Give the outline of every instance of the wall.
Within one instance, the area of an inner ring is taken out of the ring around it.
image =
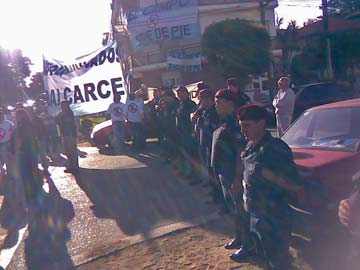
[[[136,79],[136,85],[142,82],[149,86],[161,86],[163,78],[170,74],[166,69],[166,58],[168,50],[180,49],[185,47],[190,44],[198,44],[200,51],[200,37],[199,40],[192,40],[168,41],[157,44],[147,48],[140,53],[132,53],[136,62],[142,66],[137,72],[133,74]],[[206,27],[216,22],[228,19],[233,19],[237,18],[260,23],[260,11],[258,7],[259,2],[255,0],[244,1],[228,0],[199,0],[199,21],[201,34],[205,32]],[[183,84],[187,84],[202,80],[208,83],[216,89],[223,87],[225,83],[220,71],[205,64],[202,72],[190,73],[183,73],[175,76]],[[270,36],[276,37],[275,21],[275,17],[273,8],[265,9],[265,19]],[[157,0],[140,0],[123,1],[131,3],[133,9],[135,5],[142,7],[154,4]],[[161,73],[166,73],[162,77]]]

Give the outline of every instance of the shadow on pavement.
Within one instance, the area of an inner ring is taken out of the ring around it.
[[[4,176],[3,181],[3,185],[4,197],[2,205],[0,211],[0,222],[2,230],[6,230],[6,237],[2,242],[1,249],[7,249],[12,247],[16,245],[18,241],[19,235],[18,231],[26,226],[27,222],[24,198],[22,184],[18,182],[8,178],[7,176]]]
[[[25,257],[27,268],[29,270],[46,270],[50,269],[54,270],[61,269],[75,269],[66,246],[66,242],[70,240],[71,236],[70,231],[67,226],[70,221],[75,215],[72,203],[68,200],[62,198],[51,179],[47,179],[49,186],[50,193],[43,192],[35,204],[29,212],[28,236],[25,241]]]
[[[139,167],[119,169],[99,169],[81,168],[76,180],[93,204],[92,209],[96,216],[102,218],[109,218],[115,220],[122,232],[129,236],[140,234],[146,239],[150,238],[151,232],[154,228],[179,222],[189,222],[193,219],[209,215],[215,212],[215,209],[204,204],[201,200],[199,190],[177,180],[169,168],[162,164],[158,155],[149,153],[140,154],[132,153],[127,153],[127,156],[137,160]]]

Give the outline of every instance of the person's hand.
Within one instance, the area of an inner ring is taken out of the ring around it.
[[[190,114],[190,118],[192,123],[195,123],[200,116],[198,113],[195,112]]]
[[[347,227],[349,227],[350,226],[351,218],[350,204],[350,200],[348,199],[344,199],[346,200],[342,200],[339,205],[339,209],[338,214],[340,222]]]

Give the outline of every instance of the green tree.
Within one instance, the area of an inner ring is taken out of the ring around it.
[[[206,28],[201,41],[202,52],[207,58],[210,64],[214,64],[222,70],[224,78],[234,76],[238,78],[242,86],[249,82],[249,75],[255,74],[260,74],[268,70],[270,59],[270,38],[263,26],[239,19],[233,19],[215,23]]]
[[[25,88],[26,87],[26,83],[25,78],[29,77],[31,73],[30,66],[32,64],[29,58],[28,57],[24,57],[21,50],[16,49],[9,54],[10,59],[9,62],[9,66],[10,66],[13,73],[13,76],[18,86]]]
[[[360,0],[329,0],[328,3],[328,9],[330,13],[338,13],[346,15],[350,15],[352,14],[359,13],[360,11]]]
[[[25,100],[26,96],[24,90],[26,87],[25,79],[30,75],[30,67],[31,63],[29,59],[23,56],[21,50],[10,51],[0,47],[0,103],[4,104],[15,103],[15,102]]]
[[[43,76],[43,74],[42,72],[38,72],[31,77],[31,81],[29,86],[27,90],[27,94],[29,97],[30,98],[35,100],[45,92]]]
[[[293,59],[300,49],[298,42],[298,32],[299,26],[298,28],[297,23],[295,20],[291,20],[288,24],[286,29],[282,29],[278,28],[277,31],[277,39],[281,47],[283,54],[283,58],[282,56],[283,62],[283,68],[282,73],[286,74],[290,72],[290,67]]]

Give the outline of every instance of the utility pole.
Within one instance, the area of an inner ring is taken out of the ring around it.
[[[261,0],[259,1],[260,19],[262,25],[263,25],[266,30],[268,30],[266,23],[265,9],[269,4],[274,2],[274,0]],[[270,78],[273,78],[274,76],[274,66],[272,60],[272,56],[271,59],[269,67],[269,74]],[[277,5],[277,1],[275,1],[276,3]],[[271,46],[272,48],[272,45]],[[261,79],[261,76],[260,77]]]
[[[323,39],[325,44],[326,60],[326,73],[327,79],[333,79],[334,74],[333,73],[332,62],[331,49],[331,45],[329,35],[329,30],[328,11],[328,4],[327,0],[322,0],[323,20]]]

